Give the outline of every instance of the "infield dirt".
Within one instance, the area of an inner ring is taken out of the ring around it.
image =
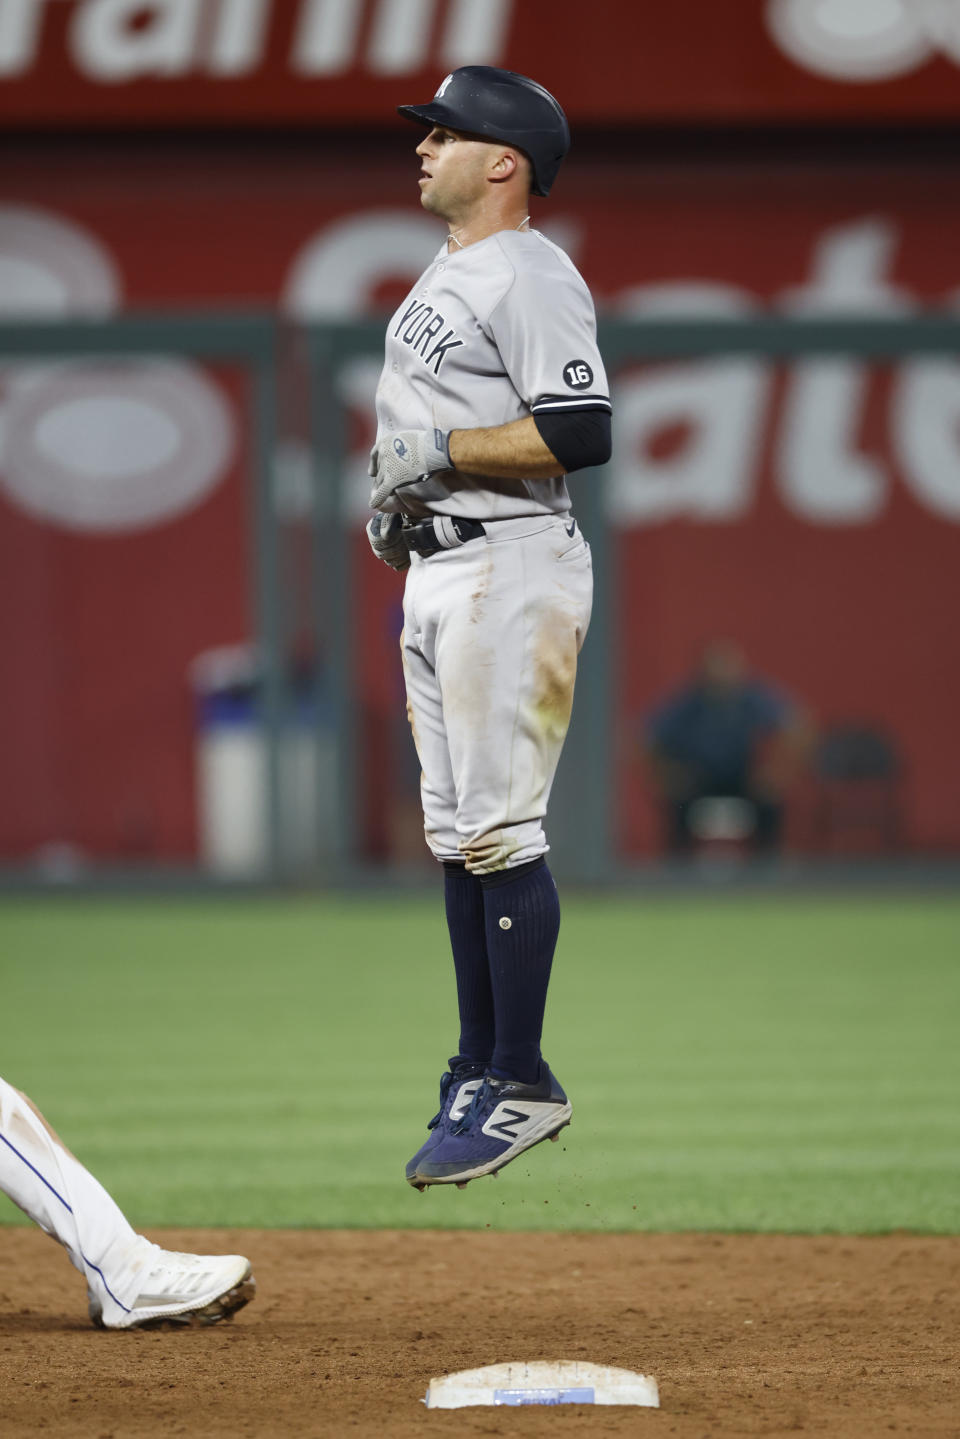
[[[960,1238],[899,1235],[877,1237],[543,1234],[401,1231],[151,1231],[151,1237],[170,1248],[249,1254],[259,1284],[257,1298],[232,1321],[204,1330],[102,1333],[87,1326],[83,1283],[54,1244],[34,1229],[0,1228],[0,1434],[150,1439],[154,1436],[397,1436],[550,1435],[713,1436],[812,1434],[849,1436],[960,1435]],[[652,1373],[660,1383],[661,1409],[540,1408],[427,1411],[420,1402],[433,1375],[507,1360],[582,1358]]]

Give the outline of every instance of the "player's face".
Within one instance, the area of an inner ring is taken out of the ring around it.
[[[422,207],[448,222],[463,222],[486,195],[493,147],[489,142],[478,140],[441,127],[434,127],[415,151],[422,161],[419,183]]]

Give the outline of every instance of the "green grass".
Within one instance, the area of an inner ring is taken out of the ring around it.
[[[372,895],[354,899],[6,900],[0,909],[0,1073],[26,1090],[139,1226],[182,1224],[540,1228],[958,1232],[960,1220],[960,902],[949,899],[784,899],[568,897],[548,1013],[545,1049],[575,1103],[574,1123],[557,1145],[542,1145],[493,1180],[418,1195],[403,1182],[402,1169],[435,1106],[437,1078],[455,1044],[454,989],[440,902]],[[18,1212],[0,1196],[0,1221],[17,1222]]]

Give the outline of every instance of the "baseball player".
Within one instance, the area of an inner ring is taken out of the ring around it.
[[[200,1326],[212,1324],[233,1314],[253,1297],[256,1288],[248,1260],[239,1255],[203,1256],[165,1251],[134,1231],[112,1198],[62,1143],[30,1100],[0,1077],[0,1189],[36,1223],[64,1246],[73,1265],[86,1277],[90,1318],[97,1327],[112,1329],[153,1327],[165,1324]]]
[[[539,1051],[544,1010],[560,915],[542,822],[571,711],[577,658],[589,622],[592,600],[591,552],[572,515],[564,474],[608,461],[611,413],[590,293],[566,254],[530,226],[529,195],[547,195],[569,146],[569,129],[560,105],[542,86],[523,76],[490,66],[466,66],[446,77],[430,103],[399,108],[426,131],[418,146],[421,205],[448,225],[441,250],[390,320],[376,403],[378,429],[369,469],[374,480],[368,536],[375,555],[406,575],[402,652],[410,719],[421,765],[426,839],[444,871],[446,913],[455,966],[460,1018],[459,1047],[441,1081],[441,1103],[424,1144],[407,1166],[406,1178],[417,1189],[490,1174],[570,1122],[571,1104]]]

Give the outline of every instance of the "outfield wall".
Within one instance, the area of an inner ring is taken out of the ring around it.
[[[609,629],[590,640],[608,646],[617,680],[613,734],[594,736],[617,754],[616,850],[626,858],[656,851],[656,813],[636,742],[645,713],[687,671],[702,643],[719,635],[739,640],[756,668],[795,696],[819,722],[866,721],[887,733],[903,757],[901,847],[920,852],[960,851],[960,692],[954,619],[960,605],[960,370],[953,359],[914,356],[887,367],[838,357],[786,364],[733,357],[633,367],[615,376],[616,451],[606,488],[618,573]],[[7,366],[2,375],[0,473],[0,648],[7,680],[0,720],[0,856],[9,862],[61,842],[103,859],[193,862],[200,840],[194,685],[197,657],[253,639],[250,377],[236,364],[85,368],[84,372]],[[26,146],[6,159],[0,195],[0,303],[6,313],[107,317],[128,311],[267,306],[294,321],[359,318],[391,307],[438,247],[439,230],[415,205],[415,162],[404,132],[379,146],[333,138],[275,144],[160,141],[136,148],[96,141]],[[629,317],[843,313],[896,316],[931,307],[955,313],[960,292],[960,189],[954,169],[931,163],[879,167],[860,161],[629,162],[599,141],[584,143],[534,221],[570,249],[606,315]],[[360,850],[375,861],[409,853],[416,781],[398,714],[397,583],[365,558],[357,540],[357,591],[339,613],[297,629],[311,597],[289,594],[291,661],[321,672],[334,628],[354,615],[365,768]],[[283,356],[280,503],[294,521],[308,463],[309,413],[296,347]],[[358,531],[364,515],[375,359],[358,359],[340,396],[349,418],[348,509]],[[808,783],[792,805],[791,843],[802,851],[823,848]],[[285,576],[297,591],[296,558]]]

